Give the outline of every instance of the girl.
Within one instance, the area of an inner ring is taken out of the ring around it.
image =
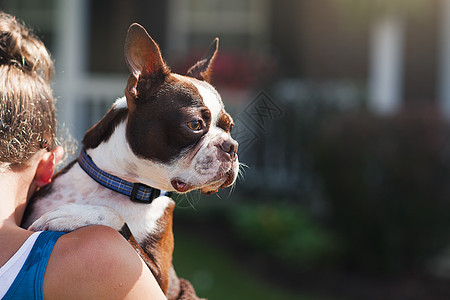
[[[50,80],[53,70],[53,63],[43,43],[13,17],[4,13],[0,13],[0,298],[9,299],[165,299],[153,275],[132,248],[119,233],[107,227],[99,226],[86,227],[66,234],[55,232],[32,232],[19,227],[28,199],[37,190],[50,182],[57,162],[63,157],[64,150],[59,146],[55,148],[55,110]]]

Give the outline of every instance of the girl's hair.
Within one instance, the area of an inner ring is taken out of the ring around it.
[[[45,148],[52,147],[55,140],[55,109],[50,80],[54,70],[53,63],[49,53],[40,39],[35,36],[24,24],[20,23],[13,17],[0,11],[0,151],[0,167],[19,165],[25,162],[39,150]]]

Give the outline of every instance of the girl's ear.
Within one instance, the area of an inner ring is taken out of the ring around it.
[[[52,179],[57,164],[62,158],[64,154],[64,150],[61,146],[57,146],[56,148],[44,154],[41,159],[36,170],[34,181],[37,187],[42,187],[50,183]]]

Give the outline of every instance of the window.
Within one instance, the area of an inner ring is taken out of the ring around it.
[[[176,56],[183,55],[186,51],[199,48],[202,49],[211,42],[214,37],[219,36],[221,40],[221,47],[233,49],[248,50],[265,48],[268,45],[269,31],[270,2],[266,0],[229,0],[225,1],[215,0],[171,0],[169,7],[169,22],[167,38],[170,54]]]

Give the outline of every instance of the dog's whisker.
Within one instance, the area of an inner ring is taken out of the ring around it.
[[[196,209],[195,204],[197,204],[198,203],[200,199],[199,198],[199,194],[196,201],[194,198],[192,197],[194,197],[194,193],[188,193],[187,195],[186,193],[186,198],[188,202],[191,207],[192,208],[197,211],[197,207]],[[190,198],[191,196],[191,200]]]
[[[243,182],[244,178],[244,172],[241,170],[239,170],[237,175],[237,179],[240,180],[242,180]]]
[[[248,170],[249,166],[247,164],[240,162],[239,163],[239,170],[242,170],[243,168],[247,168]]]
[[[200,202],[201,198],[201,193],[199,191],[195,191],[195,194],[194,193],[193,196],[195,195],[196,196],[196,199],[195,200],[193,199],[194,204],[196,204]]]
[[[231,190],[234,191],[237,185],[237,184],[238,183],[234,182],[231,187]]]
[[[180,201],[177,204],[177,206],[181,208],[186,208],[190,207],[194,209],[195,210],[197,210],[193,202],[190,198],[190,194],[188,192],[187,194],[183,194]],[[183,205],[182,206],[183,202],[187,202],[188,205]]]
[[[237,179],[241,181],[244,181],[245,177],[244,174],[245,176],[245,169],[243,168],[249,168],[248,165],[247,165],[243,163],[239,163],[238,173],[237,175]],[[233,185],[235,184],[234,182]]]
[[[234,191],[235,187],[235,186],[234,182],[230,187],[227,198],[229,198]]]

